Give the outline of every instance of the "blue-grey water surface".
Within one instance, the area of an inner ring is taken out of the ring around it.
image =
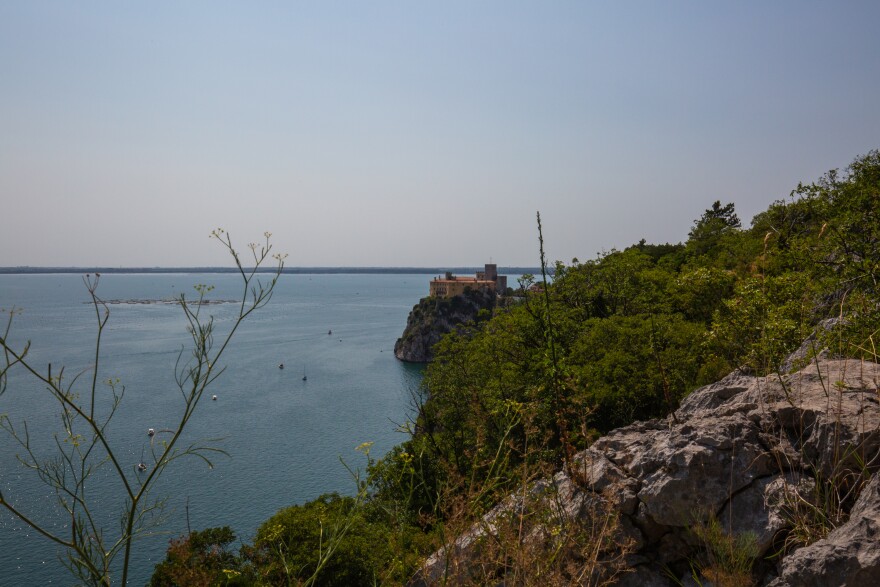
[[[236,335],[222,362],[228,368],[208,394],[190,423],[186,440],[224,438],[215,444],[230,453],[216,458],[213,469],[195,458],[174,463],[156,488],[155,496],[168,496],[166,534],[143,539],[135,548],[130,585],[145,585],[156,562],[163,558],[168,538],[186,531],[186,502],[192,529],[230,525],[241,539],[250,540],[259,524],[282,507],[303,502],[329,491],[352,493],[355,484],[339,459],[363,469],[364,456],[353,449],[365,441],[373,442],[372,455],[379,456],[406,437],[395,429],[411,415],[410,395],[419,384],[421,369],[398,362],[391,351],[411,308],[427,291],[427,275],[315,275],[283,275],[270,304],[250,317]],[[124,399],[108,433],[131,472],[149,445],[147,430],[173,427],[182,404],[174,379],[174,367],[181,345],[188,342],[182,310],[174,304],[112,303],[99,371],[100,380],[118,377],[126,387]],[[79,275],[0,275],[0,308],[24,308],[14,320],[11,341],[33,341],[29,358],[41,370],[51,361],[55,374],[63,363],[67,380],[94,363],[95,314]],[[0,513],[0,585],[73,585],[53,545],[4,511]],[[210,299],[241,300],[240,278],[233,274],[114,274],[102,276],[98,293],[107,300],[163,300],[183,292],[193,298],[196,283],[214,284]],[[61,428],[57,410],[41,387],[19,373],[11,377],[0,408],[18,426],[27,418],[32,442],[45,456],[52,456],[52,437],[44,432]],[[20,466],[14,456],[22,451],[3,433],[0,437],[0,487],[8,499],[43,522],[64,530],[64,520],[53,510],[54,494]],[[89,487],[89,496],[98,506],[109,531],[117,526],[119,486],[97,477]],[[225,333],[237,305],[223,304],[202,307],[216,318],[218,334]],[[75,389],[85,393],[91,373],[86,372]]]

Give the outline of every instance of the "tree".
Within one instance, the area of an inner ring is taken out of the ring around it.
[[[711,207],[704,212],[700,219],[696,220],[689,234],[689,239],[687,245],[697,256],[710,254],[716,251],[725,236],[738,230],[741,226],[740,220],[735,212],[735,207],[732,202],[722,206],[719,200],[715,200]]]
[[[699,220],[695,221],[695,225],[689,233],[689,237],[693,238],[700,235],[701,232],[711,232],[718,233],[733,228],[740,228],[741,224],[739,219],[735,212],[735,207],[734,203],[727,203],[723,207],[718,199],[713,204],[711,208],[707,209]]]
[[[363,495],[348,497],[333,493],[323,495],[303,505],[297,505],[282,509],[261,525],[257,533],[250,555],[262,580],[274,585],[288,584],[301,584],[319,586],[344,585],[354,587],[375,585],[392,557],[388,550],[389,536],[387,527],[371,520],[362,503]]]
[[[60,530],[40,522],[32,512],[24,511],[16,505],[15,490],[0,490],[0,505],[43,536],[66,549],[68,569],[82,582],[93,585],[110,585],[113,573],[118,569],[121,586],[127,583],[130,557],[135,538],[157,525],[161,500],[151,497],[150,491],[167,467],[183,456],[194,456],[210,464],[210,455],[221,451],[207,444],[196,442],[186,445],[182,435],[206,390],[224,371],[219,362],[237,329],[250,314],[269,302],[283,267],[283,255],[271,255],[270,233],[265,233],[265,243],[249,245],[253,256],[253,267],[245,268],[227,233],[218,228],[212,234],[232,256],[242,279],[242,299],[228,332],[215,341],[213,317],[203,315],[205,296],[212,289],[204,285],[196,285],[197,297],[190,302],[182,293],[177,300],[184,315],[191,341],[189,358],[181,349],[175,369],[176,383],[182,396],[182,408],[175,429],[157,432],[147,462],[129,468],[123,464],[120,451],[109,439],[109,426],[124,397],[125,388],[110,380],[105,394],[101,384],[101,338],[110,317],[109,306],[98,296],[99,274],[85,276],[84,281],[95,312],[97,335],[94,347],[94,363],[87,378],[81,373],[67,380],[62,366],[59,370],[51,364],[43,371],[29,359],[30,341],[18,348],[9,339],[16,309],[11,310],[0,341],[3,357],[0,367],[0,395],[7,390],[10,372],[16,370],[44,385],[47,402],[53,403],[60,413],[61,428],[54,433],[56,451],[51,458],[43,458],[32,444],[27,422],[15,423],[7,415],[0,415],[0,425],[17,443],[22,451],[19,457],[21,463],[54,491],[60,510],[66,519]],[[116,530],[103,527],[101,520],[106,518],[107,503],[98,503],[87,490],[100,474],[101,483],[114,483],[119,487],[121,504],[120,527]],[[257,270],[271,258],[278,262],[265,283]],[[121,554],[122,563],[115,562]]]
[[[854,161],[842,175],[832,170],[816,183],[805,186],[801,184],[795,192],[807,200],[815,210],[822,223],[815,246],[814,267],[824,276],[839,281],[843,290],[858,291],[876,295],[880,287],[880,151],[874,150]]]
[[[228,526],[217,528],[211,528],[201,531],[194,531],[184,536],[171,540],[165,560],[156,566],[154,573],[149,583],[150,587],[173,587],[184,585],[190,587],[218,585],[247,584],[247,578],[242,576],[240,559],[228,548],[235,540],[235,535]]]

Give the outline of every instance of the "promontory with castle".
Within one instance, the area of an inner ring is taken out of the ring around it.
[[[497,264],[484,264],[484,270],[468,276],[456,275],[448,272],[431,280],[429,286],[429,296],[420,300],[413,308],[409,315],[406,327],[401,337],[396,341],[394,349],[395,356],[402,361],[421,363],[430,361],[433,357],[432,348],[443,335],[464,324],[489,319],[499,296],[507,294],[507,275],[498,275]]]

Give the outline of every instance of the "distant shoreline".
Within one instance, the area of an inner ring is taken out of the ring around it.
[[[96,273],[119,274],[203,273],[237,273],[239,269],[232,267],[90,267],[41,267],[20,266],[16,267],[0,267],[0,274],[81,274]],[[282,273],[289,274],[418,274],[439,275],[448,272],[456,274],[473,274],[484,267],[472,267],[285,267]],[[498,274],[540,274],[540,267],[498,267]],[[274,273],[273,268],[259,268],[258,273]]]

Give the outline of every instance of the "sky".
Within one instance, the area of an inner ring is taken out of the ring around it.
[[[733,203],[744,222],[797,187],[880,146],[880,2],[473,1],[169,2],[81,2],[0,0],[0,266],[228,266],[228,255],[207,235],[222,226],[242,250],[270,230],[275,251],[286,253],[288,266],[474,266],[491,261],[506,267],[538,264],[536,212],[541,212],[546,253],[550,260],[585,259],[644,240],[655,243],[684,241],[694,220],[716,200]]]

